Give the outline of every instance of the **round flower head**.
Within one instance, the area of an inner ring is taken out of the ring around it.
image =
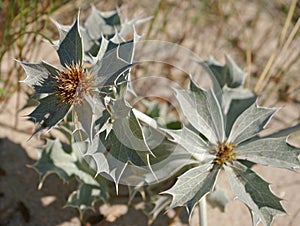
[[[60,99],[63,102],[65,102],[71,105],[75,104],[80,105],[83,101],[85,95],[91,95],[92,89],[92,84],[93,80],[91,74],[81,66],[74,63],[70,65],[66,65],[66,68],[54,76],[57,84],[57,90],[55,93]]]

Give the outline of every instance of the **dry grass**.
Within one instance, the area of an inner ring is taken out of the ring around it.
[[[14,59],[17,59],[23,61],[30,61],[38,53],[41,40],[46,38],[43,34],[47,29],[49,21],[49,16],[58,8],[66,2],[64,1],[51,0],[43,1],[32,0],[28,1],[23,0],[15,1],[3,0],[0,5],[0,38],[1,42],[0,49],[0,71],[1,75],[0,80],[0,112],[6,110],[7,100],[16,92],[19,94],[21,89],[19,81],[23,78],[23,72]],[[20,95],[17,96],[17,107],[19,108]],[[18,121],[16,116],[15,125],[16,125]]]

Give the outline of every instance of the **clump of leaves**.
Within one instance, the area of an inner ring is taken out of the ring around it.
[[[61,64],[58,68],[45,62],[35,63],[19,62],[28,76],[23,82],[33,88],[34,92],[33,97],[38,100],[39,104],[29,116],[36,124],[35,134],[45,129],[49,131],[54,128],[60,131],[67,139],[66,143],[58,139],[52,140],[48,139],[42,148],[41,159],[32,167],[39,172],[41,181],[40,188],[48,173],[55,172],[66,181],[74,177],[78,179],[81,185],[69,198],[68,205],[75,206],[82,211],[93,205],[94,201],[100,198],[106,201],[109,193],[103,175],[107,176],[115,182],[117,193],[119,183],[132,185],[143,184],[150,184],[155,181],[164,179],[175,173],[189,160],[185,151],[161,136],[159,145],[146,142],[145,132],[130,105],[125,99],[129,77],[129,70],[133,65],[132,61],[135,43],[138,37],[134,32],[134,39],[127,41],[121,39],[121,31],[113,36],[108,40],[102,35],[98,54],[94,56],[86,49],[84,37],[89,34],[90,26],[80,27],[78,18],[71,26],[64,26],[56,23],[60,34],[60,40],[53,42]],[[162,160],[166,159],[167,155],[173,162],[165,162],[158,164]],[[162,171],[162,165],[169,166],[167,170]],[[149,134],[155,132],[148,129]],[[157,164],[150,167],[150,163]],[[93,13],[99,13],[94,9]]]
[[[35,63],[20,62],[28,77],[23,82],[33,88],[39,104],[28,117],[37,124],[34,134],[44,129],[51,130],[54,126],[66,136],[67,144],[58,139],[48,140],[42,150],[41,158],[33,167],[40,173],[41,184],[50,172],[55,172],[66,181],[76,177],[80,182],[80,187],[69,197],[68,204],[82,210],[92,206],[95,200],[101,198],[107,200],[109,191],[107,180],[102,176],[109,177],[115,184],[117,193],[119,183],[135,187],[132,194],[136,193],[142,186],[154,184],[171,178],[178,171],[180,175],[176,183],[164,192],[173,196],[172,202],[170,196],[153,198],[154,206],[149,215],[151,222],[168,204],[172,207],[186,206],[189,215],[201,198],[215,190],[222,194],[215,186],[219,174],[222,169],[226,171],[234,195],[247,205],[253,217],[253,225],[260,221],[265,225],[270,225],[275,215],[285,213],[279,198],[272,193],[267,183],[250,168],[254,163],[290,169],[300,168],[299,158],[300,149],[289,145],[285,138],[258,137],[260,133],[275,113],[276,109],[260,107],[256,104],[256,96],[252,91],[243,88],[245,73],[228,57],[224,66],[212,59],[200,63],[208,72],[213,83],[212,88],[208,90],[201,89],[191,80],[188,90],[176,90],[176,96],[189,124],[178,130],[172,130],[152,127],[145,115],[133,108],[126,100],[130,79],[129,73],[133,63],[134,46],[139,36],[134,33],[132,40],[126,41],[123,36],[136,23],[135,19],[122,25],[118,12],[102,13],[94,8],[83,27],[79,25],[79,18],[70,27],[56,23],[60,34],[60,39],[52,43],[57,51],[61,66],[55,67],[45,62]],[[226,198],[219,201],[224,205]]]
[[[23,82],[33,88],[34,92],[32,98],[38,100],[39,104],[29,115],[31,121],[35,122],[36,128],[33,135],[45,129],[49,131],[54,128],[60,131],[67,139],[67,144],[58,139],[53,140],[47,139],[46,144],[42,147],[41,159],[33,166],[40,174],[41,181],[40,188],[48,173],[55,172],[65,180],[69,180],[75,176],[80,182],[80,186],[69,199],[69,205],[76,206],[81,210],[91,207],[94,201],[100,198],[107,200],[108,195],[107,184],[100,175],[96,176],[95,164],[89,158],[85,158],[83,154],[94,138],[98,136],[96,121],[103,116],[106,120],[111,116],[107,114],[109,106],[105,104],[105,99],[110,99],[112,106],[115,100],[108,96],[117,94],[111,91],[116,90],[128,81],[128,71],[132,66],[132,58],[134,45],[137,35],[132,40],[126,41],[122,39],[119,33],[114,34],[109,42],[103,35],[99,51],[96,56],[90,57],[91,61],[87,61],[86,55],[92,56],[86,49],[84,44],[89,29],[79,26],[79,18],[70,26],[64,26],[56,23],[61,39],[52,43],[57,52],[61,65],[57,67],[44,62],[37,63],[19,62],[25,71],[27,76]],[[114,12],[114,17],[120,16]],[[108,25],[112,27],[116,24],[110,24]]]
[[[119,57],[121,49],[117,48],[113,50],[103,58],[98,58],[92,66],[88,67],[84,67],[83,62],[83,45],[78,23],[77,19],[67,33],[61,37],[57,51],[62,66],[61,70],[45,62],[37,63],[32,63],[20,62],[28,77],[23,82],[33,88],[36,93],[41,94],[49,94],[45,97],[39,99],[40,104],[29,116],[33,119],[37,125],[36,133],[43,129],[50,129],[63,119],[72,106],[75,109],[74,113],[77,120],[81,122],[82,117],[80,108],[90,104],[87,100],[88,96],[93,97],[102,87],[115,85],[115,80],[132,65],[124,59]],[[113,66],[111,62],[115,62]]]
[[[285,213],[279,198],[272,193],[267,182],[251,169],[252,163],[257,163],[269,166],[285,168],[293,170],[300,167],[299,157],[300,149],[288,144],[285,137],[277,138],[266,138],[257,136],[265,127],[276,111],[276,109],[260,107],[254,102],[249,106],[253,99],[253,95],[249,95],[248,91],[241,89],[245,74],[227,57],[226,66],[221,66],[210,60],[202,63],[211,76],[214,82],[213,89],[207,90],[200,89],[191,79],[189,90],[176,90],[176,96],[184,114],[190,123],[189,127],[185,126],[180,130],[168,130],[174,141],[186,149],[198,162],[198,166],[192,168],[180,176],[174,186],[163,193],[174,196],[170,207],[185,206],[190,215],[196,204],[206,195],[214,189],[220,171],[224,169],[229,179],[233,194],[247,205],[252,215],[254,226],[260,221],[265,225],[270,225],[275,215]],[[239,114],[232,110],[236,108],[235,100],[239,100]],[[246,92],[249,98],[242,98]]]

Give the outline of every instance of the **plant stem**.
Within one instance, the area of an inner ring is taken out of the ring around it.
[[[198,207],[199,215],[199,226],[205,226],[209,225],[207,223],[207,215],[206,200],[206,196],[203,196],[198,205],[199,209]]]

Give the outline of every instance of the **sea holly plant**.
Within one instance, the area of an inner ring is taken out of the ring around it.
[[[180,130],[175,131],[169,130],[168,134],[172,135],[173,141],[181,145],[193,156],[198,160],[198,165],[190,169],[180,176],[174,186],[164,192],[173,196],[171,207],[181,206],[185,206],[189,214],[191,214],[196,204],[206,195],[214,189],[220,171],[224,169],[228,177],[234,196],[244,202],[249,209],[252,215],[254,225],[261,221],[263,225],[270,225],[276,215],[286,213],[280,202],[281,199],[274,195],[269,188],[269,184],[253,171],[249,166],[249,162],[262,164],[268,166],[279,167],[293,170],[300,167],[299,157],[300,149],[292,146],[288,144],[285,137],[281,138],[265,138],[257,136],[265,127],[276,111],[276,109],[260,107],[254,103],[244,110],[236,119],[230,129],[228,135],[226,134],[227,122],[227,118],[231,116],[225,113],[223,99],[217,99],[218,94],[223,95],[221,88],[216,85],[216,89],[205,90],[199,87],[190,79],[190,85],[188,90],[176,90],[176,96],[180,104],[183,113],[190,123],[190,127],[185,126]]]
[[[104,56],[95,60],[93,65],[89,67],[84,67],[83,56],[83,44],[79,28],[78,19],[77,19],[66,34],[62,36],[57,48],[57,52],[61,65],[60,69],[45,62],[35,63],[19,62],[25,71],[27,76],[23,82],[32,87],[37,94],[47,94],[47,96],[39,99],[40,104],[29,116],[34,120],[37,125],[35,132],[36,133],[43,129],[50,129],[63,119],[72,106],[74,110],[74,116],[77,121],[81,123],[81,117],[86,118],[86,112],[82,115],[75,112],[83,112],[80,107],[92,104],[86,100],[88,96],[94,97],[103,87],[115,85],[115,81],[128,69],[133,65],[120,57],[121,53],[123,49],[120,45],[116,48],[110,51]]]
[[[110,99],[114,102],[113,98],[109,96],[114,94],[113,90],[117,90],[120,87],[126,85],[128,78],[128,72],[132,66],[132,58],[134,50],[134,43],[138,35],[135,34],[133,40],[116,43],[112,41],[110,43],[103,41],[98,54],[92,61],[87,62],[84,56],[85,48],[78,19],[70,26],[64,26],[57,24],[60,35],[60,40],[53,43],[58,55],[61,66],[57,67],[44,62],[37,63],[19,62],[23,68],[27,76],[23,82],[33,88],[34,91],[33,98],[39,101],[38,105],[28,117],[37,125],[33,135],[45,129],[49,131],[54,128],[62,132],[67,139],[68,143],[66,144],[59,140],[47,140],[46,145],[42,147],[42,157],[38,163],[33,166],[41,175],[41,187],[46,176],[51,172],[55,172],[65,180],[69,180],[74,176],[78,178],[83,185],[75,193],[70,199],[70,203],[73,205],[83,202],[88,203],[92,205],[91,199],[81,196],[83,192],[91,193],[98,182],[98,198],[106,199],[107,196],[105,192],[100,192],[105,185],[102,180],[98,179],[90,180],[94,177],[99,178],[100,174],[96,177],[97,171],[95,171],[91,162],[87,161],[89,165],[85,163],[84,153],[93,140],[97,139],[100,129],[95,123],[101,119],[105,118],[109,106],[105,104],[105,99]],[[84,209],[81,204],[77,208]],[[117,144],[121,142],[112,140]],[[79,198],[81,201],[76,200],[75,197]],[[94,201],[97,199],[93,196]],[[110,49],[106,49],[109,45]],[[80,151],[81,155],[77,155]]]
[[[133,65],[132,60],[134,44],[138,38],[135,32],[132,40],[124,41],[118,32],[109,40],[102,38],[101,45],[97,54],[89,59],[84,57],[85,43],[81,34],[83,29],[79,24],[79,18],[70,26],[64,26],[56,23],[60,34],[60,40],[52,43],[59,57],[61,67],[55,67],[45,62],[35,63],[20,62],[27,76],[23,82],[33,88],[35,97],[40,103],[29,116],[36,124],[35,134],[45,129],[49,131],[53,129],[59,130],[67,139],[67,143],[57,139],[53,140],[48,139],[42,149],[41,159],[32,167],[38,171],[40,175],[41,182],[39,187],[41,188],[46,177],[49,173],[56,172],[63,180],[71,180],[74,176],[78,179],[81,185],[69,198],[68,205],[75,206],[81,211],[93,205],[94,201],[100,198],[107,200],[107,186],[102,176],[107,174],[115,183],[117,192],[121,177],[123,177],[123,184],[133,185],[127,183],[129,178],[136,183],[148,184],[161,179],[165,179],[176,172],[189,160],[185,152],[169,141],[164,140],[161,145],[156,144],[151,146],[145,138],[144,131],[131,106],[124,99],[129,79],[129,70]],[[168,155],[173,162],[164,162],[159,165],[160,159],[164,160]],[[161,164],[168,166],[168,170],[162,170]],[[157,163],[153,170],[150,163]],[[138,173],[134,178],[132,172]]]
[[[40,160],[31,167],[39,172],[41,181],[40,188],[48,174],[55,171],[63,180],[68,181],[75,177],[79,183],[79,187],[70,195],[67,205],[75,207],[82,211],[92,206],[98,198],[107,201],[111,192],[110,186],[114,183],[117,194],[119,184],[130,186],[130,200],[139,190],[151,195],[149,201],[155,203],[148,213],[151,222],[167,207],[185,206],[190,216],[197,203],[210,194],[212,202],[223,210],[227,200],[220,189],[215,186],[221,170],[225,170],[234,195],[246,204],[252,214],[253,226],[260,222],[266,226],[271,224],[275,216],[285,212],[278,197],[271,192],[269,184],[251,169],[253,163],[293,170],[300,167],[299,159],[300,149],[289,145],[286,137],[276,138],[258,136],[278,110],[257,106],[257,96],[250,90],[244,88],[245,74],[227,55],[225,65],[220,64],[212,58],[198,63],[208,72],[212,82],[211,89],[205,90],[197,86],[191,78],[189,89],[176,89],[176,96],[188,124],[178,129],[169,130],[168,125],[161,126],[152,117],[158,113],[146,115],[134,108],[126,98],[131,87],[130,70],[135,64],[133,60],[135,43],[141,38],[135,33],[134,25],[144,21],[135,19],[122,23],[118,11],[101,12],[94,8],[82,26],[77,18],[70,27],[55,22],[59,32],[60,38],[52,43],[58,55],[60,66],[54,66],[44,62],[34,63],[20,62],[27,76],[23,82],[34,89],[34,98],[40,102],[28,117],[37,125],[33,134],[46,130],[59,130],[65,139],[47,139],[43,147]],[[133,39],[128,40],[124,37],[133,31]],[[174,174],[180,175],[174,184]]]

